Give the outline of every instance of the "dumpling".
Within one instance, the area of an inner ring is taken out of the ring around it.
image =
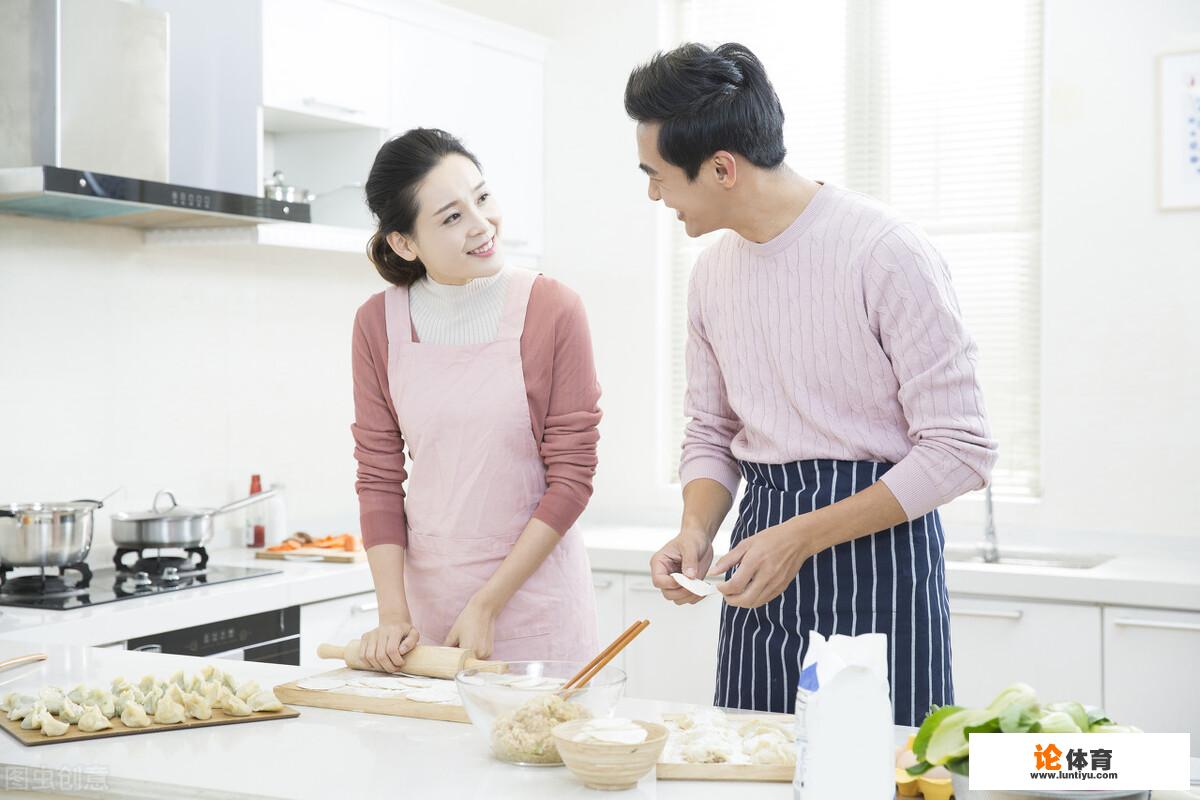
[[[149,714],[155,714],[158,702],[163,698],[163,690],[156,686],[148,692],[143,697],[142,705],[145,711]]]
[[[131,686],[127,686],[124,690],[115,696],[114,701],[114,706],[118,715],[122,714],[127,706],[134,705],[142,706],[142,700],[135,693],[136,690]]]
[[[236,696],[243,700],[247,700],[261,690],[259,683],[252,679],[245,682],[238,687],[236,691]]]
[[[227,672],[220,672],[220,676],[221,680],[232,692],[236,692],[237,684],[235,677],[231,674]]]
[[[117,676],[111,680],[111,690],[114,695],[120,692],[125,687],[130,685],[126,679],[122,676]]]
[[[18,706],[11,709],[8,715],[8,719],[12,721],[24,720],[29,715],[33,713],[36,701],[31,700],[28,704]]]
[[[168,683],[177,684],[181,689],[186,688],[186,681],[183,670],[178,670],[172,674],[168,680]]]
[[[171,700],[181,705],[184,703],[184,691],[178,684],[171,682],[167,687],[164,693],[164,698]]]
[[[145,710],[141,705],[134,703],[130,703],[125,706],[120,716],[121,721],[126,727],[135,728],[146,727],[150,725],[150,719]]]
[[[59,720],[52,716],[48,710],[43,710],[40,715],[40,726],[42,731],[45,736],[60,736],[66,733],[70,727],[69,723]]]
[[[201,720],[209,720],[212,716],[212,707],[208,700],[202,695],[195,693],[189,693],[186,697],[184,706],[187,714],[193,718]]]
[[[3,701],[0,701],[0,711],[9,712],[32,705],[37,699],[36,697],[19,692],[10,692],[4,696]]]
[[[153,674],[145,674],[139,682],[138,687],[142,692],[144,696],[153,690],[157,684],[157,680]]]
[[[84,708],[80,705],[73,701],[68,697],[64,697],[60,713],[60,717],[68,723],[78,723],[84,712]]]
[[[232,695],[228,697],[223,709],[226,713],[232,716],[247,716],[253,714],[252,710],[246,701],[236,696]]]
[[[49,712],[53,714],[60,713],[62,706],[62,702],[65,696],[62,689],[58,687],[49,686],[42,689],[39,698]]]
[[[209,703],[213,707],[217,707],[221,689],[229,690],[220,681],[208,681],[205,685],[201,694]]]
[[[42,724],[42,716],[47,710],[44,704],[39,699],[32,707],[29,712],[22,718],[20,726],[22,729],[29,730],[40,729]]]
[[[252,711],[279,711],[283,708],[282,704],[272,691],[266,690],[258,692],[247,701]]]
[[[84,705],[89,692],[88,688],[84,683],[80,683],[72,687],[66,696],[70,698],[75,704]]]
[[[93,732],[112,727],[111,723],[107,717],[102,713],[99,707],[93,704],[89,704],[84,708],[84,712],[77,723],[79,730],[85,732]]]
[[[210,663],[205,663],[199,671],[199,675],[206,681],[210,681],[214,679],[214,677],[219,671],[216,666]]]
[[[115,699],[111,693],[101,688],[93,688],[89,693],[86,699],[90,703],[97,705],[105,716],[111,718],[117,715],[115,707]]]
[[[183,722],[186,718],[185,712],[182,705],[168,697],[165,697],[158,702],[156,711],[153,718],[154,721],[161,724],[174,724]]]
[[[205,679],[199,674],[195,674],[187,683],[186,690],[189,692],[196,693],[200,691],[205,684]]]

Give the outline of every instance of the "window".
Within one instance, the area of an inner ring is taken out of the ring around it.
[[[997,492],[1028,497],[1039,494],[1040,296],[1041,0],[1014,0],[1002,3],[967,0],[757,0],[753,5],[717,0],[662,0],[661,14],[668,47],[683,41],[738,41],[749,46],[763,61],[784,106],[788,163],[802,174],[873,195],[920,224],[947,258],[966,321],[980,348],[979,372],[994,437],[1001,443],[1001,457],[992,479]],[[687,278],[699,252],[720,233],[692,241],[674,224],[670,249],[670,418],[665,459],[670,480],[677,481],[678,444],[682,441]]]

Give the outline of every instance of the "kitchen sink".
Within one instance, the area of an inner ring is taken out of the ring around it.
[[[1010,566],[1075,569],[1084,570],[1094,568],[1112,559],[1109,555],[1089,553],[1076,553],[1039,548],[1011,548],[1001,547],[999,551],[999,559],[989,563],[1002,566]],[[988,564],[984,556],[985,548],[981,543],[973,545],[946,545],[945,550],[945,558],[948,562],[959,563]]]

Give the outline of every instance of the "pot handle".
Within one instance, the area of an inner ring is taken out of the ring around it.
[[[223,506],[217,509],[213,512],[213,516],[238,510],[252,505],[280,494],[278,489],[270,489],[257,493],[253,494]]]
[[[152,506],[152,510],[157,513],[163,513],[177,507],[178,503],[172,490],[168,489],[162,489],[155,494]],[[170,498],[171,503],[169,507],[162,509],[158,508],[160,497],[165,496]]]

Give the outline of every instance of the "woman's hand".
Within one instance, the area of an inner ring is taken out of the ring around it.
[[[404,663],[404,656],[416,646],[419,640],[419,633],[407,618],[388,620],[381,618],[379,625],[362,636],[360,642],[361,646],[360,655],[369,667],[376,671],[391,673],[400,671]]]
[[[499,613],[499,608],[475,595],[468,603],[456,620],[445,640],[444,646],[473,650],[477,659],[486,659],[491,656],[494,642],[494,631],[496,618]]]

